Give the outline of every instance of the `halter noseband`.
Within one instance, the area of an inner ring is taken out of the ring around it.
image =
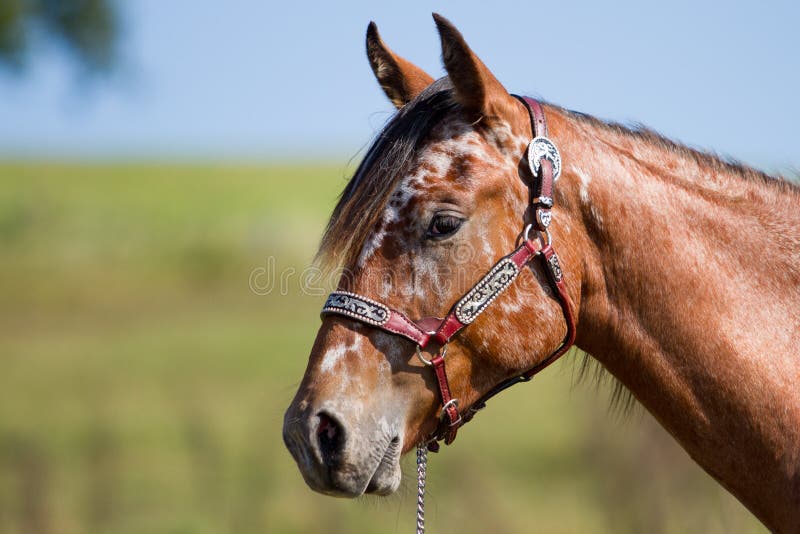
[[[404,337],[415,343],[418,357],[434,370],[442,405],[439,426],[426,441],[428,449],[434,452],[438,451],[440,439],[449,445],[455,439],[458,428],[470,420],[478,410],[482,409],[488,399],[516,383],[527,381],[566,352],[573,344],[576,332],[573,308],[548,228],[552,218],[553,188],[561,170],[561,159],[557,148],[547,136],[547,126],[542,106],[534,99],[513,95],[525,105],[531,119],[533,138],[527,149],[527,157],[533,180],[530,186],[530,204],[533,221],[524,227],[522,244],[512,252],[501,259],[454,305],[443,319],[430,317],[414,322],[404,314],[370,298],[354,293],[337,291],[330,294],[321,313],[342,315],[396,335]],[[548,279],[564,315],[567,329],[562,343],[544,360],[525,372],[500,383],[479,399],[461,416],[457,399],[452,397],[447,377],[445,362],[447,343],[460,331],[475,320],[517,277],[525,266],[535,258],[540,258]],[[426,359],[421,351],[433,342],[441,348],[434,358]],[[536,229],[535,239],[529,238],[531,229]]]

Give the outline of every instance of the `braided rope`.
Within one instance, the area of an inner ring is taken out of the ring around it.
[[[416,534],[424,534],[425,530],[424,503],[426,479],[427,459],[427,445],[421,442],[417,447],[417,468],[418,480],[417,503],[417,523]]]

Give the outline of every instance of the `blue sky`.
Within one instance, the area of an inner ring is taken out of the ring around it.
[[[452,20],[485,62],[510,91],[543,97],[555,103],[608,119],[641,122],[689,145],[715,150],[769,170],[800,168],[800,61],[800,2],[566,2],[374,2],[170,1],[134,0],[124,3],[123,63],[113,78],[89,84],[80,83],[59,51],[45,48],[22,79],[0,71],[0,156],[96,158],[269,159],[345,160],[362,148],[393,112],[374,80],[364,54],[364,34],[368,21],[375,20],[387,44],[437,77],[443,74],[438,39],[430,13],[436,10]]]

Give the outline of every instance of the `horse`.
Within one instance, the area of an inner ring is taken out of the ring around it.
[[[393,493],[401,482],[400,456],[418,446],[418,452],[455,440],[455,433],[494,393],[541,370],[573,343],[619,380],[705,471],[735,496],[771,531],[800,532],[800,188],[788,181],[674,142],[644,127],[630,128],[552,105],[511,95],[467,44],[461,33],[446,19],[434,13],[447,76],[437,80],[388,48],[371,22],[366,37],[368,59],[378,82],[397,110],[367,152],[337,203],[320,243],[319,262],[343,268],[337,291],[328,298],[303,379],[284,419],[283,438],[309,487],[322,493],[346,497]],[[750,105],[739,110],[745,135]]]

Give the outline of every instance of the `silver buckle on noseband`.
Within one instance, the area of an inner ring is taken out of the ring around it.
[[[440,412],[440,418],[442,421],[445,417],[447,410],[450,406],[454,406],[458,415],[458,419],[455,421],[449,424],[450,427],[457,426],[461,423],[462,419],[461,413],[458,408],[459,406],[459,402],[457,398],[453,398],[444,404]]]

